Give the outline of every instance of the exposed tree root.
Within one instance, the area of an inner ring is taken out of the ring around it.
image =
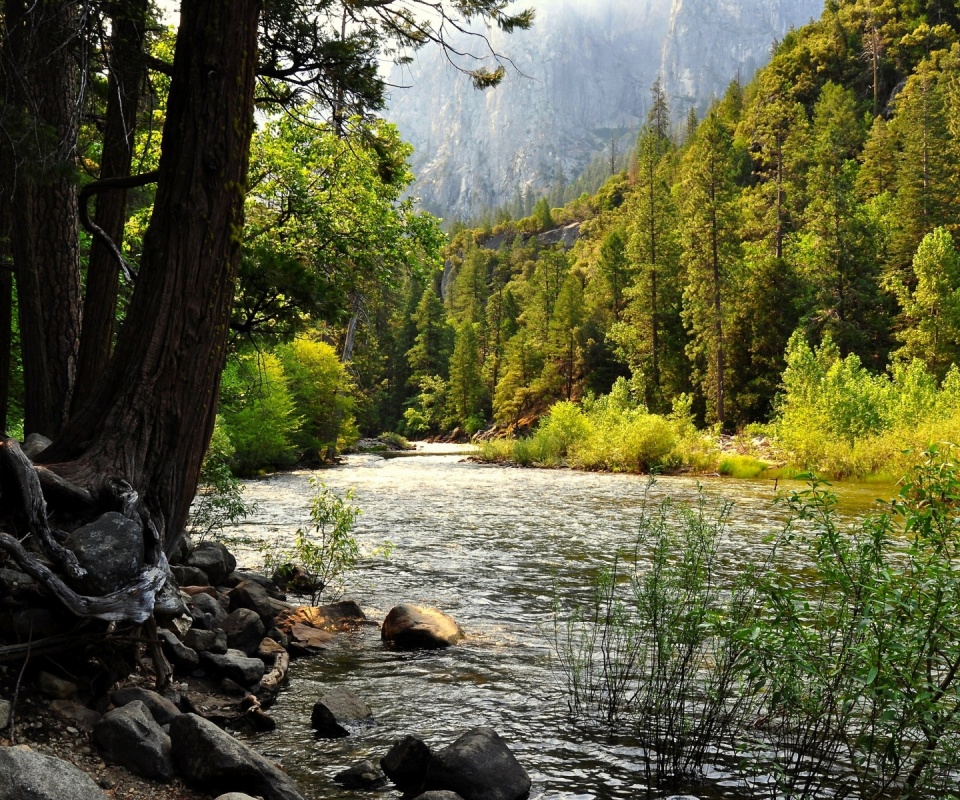
[[[12,558],[24,572],[31,576],[75,616],[83,618],[91,617],[115,622],[126,621],[142,623],[152,616],[157,594],[167,580],[169,569],[161,546],[159,533],[148,514],[140,508],[136,492],[123,481],[107,481],[96,497],[86,489],[74,486],[48,470],[42,470],[44,480],[13,438],[0,441],[0,468],[4,477],[3,488],[7,514],[22,515],[24,524],[44,559],[29,552],[20,540],[6,532],[0,532],[0,549]],[[139,523],[144,533],[145,562],[139,576],[118,591],[102,596],[82,595],[68,585],[82,580],[87,574],[72,551],[60,544],[48,521],[47,504],[43,489],[46,484],[52,497],[66,500],[72,512],[79,505],[106,511],[116,510]],[[45,564],[48,559],[64,577]]]

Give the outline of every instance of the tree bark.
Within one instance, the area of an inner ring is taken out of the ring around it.
[[[134,134],[141,90],[146,69],[143,42],[147,10],[147,0],[131,0],[124,3],[114,3],[111,12],[112,34],[109,58],[110,70],[106,116],[99,176],[101,180],[130,176],[134,146]],[[96,383],[105,370],[111,353],[119,283],[119,265],[107,245],[95,238],[90,251],[83,311],[83,325],[79,348],[75,387],[72,404],[74,409],[80,408],[93,392]],[[126,190],[117,188],[100,192],[97,197],[95,223],[119,248],[122,242],[126,211]]]
[[[197,484],[201,463],[213,428],[238,262],[253,112],[259,8],[258,0],[209,0],[183,3],[165,126],[154,210],[145,239],[139,277],[113,358],[91,397],[41,457],[51,469],[76,484],[97,488],[111,476],[123,478],[141,495],[143,507],[158,528],[167,552],[179,540]]]
[[[15,209],[11,246],[17,279],[25,390],[25,432],[56,436],[65,421],[75,373],[80,321],[80,288],[76,164],[79,106],[77,4],[71,0],[53,0],[28,4],[20,0],[7,0],[4,9],[8,33],[4,49],[5,92],[9,110],[16,109],[18,142],[4,165],[4,188]]]

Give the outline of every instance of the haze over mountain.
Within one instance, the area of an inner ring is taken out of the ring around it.
[[[391,82],[408,88],[393,91],[388,116],[414,146],[413,166],[418,179],[414,189],[428,209],[447,218],[470,218],[483,210],[507,204],[518,207],[575,179],[598,154],[626,153],[647,114],[651,86],[660,74],[667,91],[674,123],[679,124],[692,106],[700,112],[738,75],[745,81],[767,60],[773,42],[790,30],[820,15],[822,0],[533,0],[518,7],[533,6],[538,14],[533,29],[505,35],[495,30],[488,32],[493,47],[514,63],[500,87],[482,92],[474,89],[468,77],[453,70],[439,49],[424,49],[412,65],[394,71]],[[463,47],[481,53],[481,41],[463,42]]]

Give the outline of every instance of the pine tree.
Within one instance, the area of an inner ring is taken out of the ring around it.
[[[691,339],[687,352],[698,369],[700,386],[708,402],[711,417],[722,426],[726,421],[726,345],[724,325],[730,314],[739,259],[735,198],[735,166],[732,137],[715,109],[705,118],[682,161],[680,180],[676,188],[681,212],[682,260],[687,272],[683,314]]]

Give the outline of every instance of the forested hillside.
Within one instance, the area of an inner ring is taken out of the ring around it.
[[[695,421],[731,432],[778,417],[852,440],[862,433],[956,418],[959,377],[954,366],[960,347],[960,263],[955,238],[960,228],[960,52],[957,11],[953,3],[830,3],[819,21],[792,33],[777,45],[770,64],[746,87],[734,82],[702,120],[689,119],[682,142],[669,136],[669,109],[659,84],[652,88],[653,106],[628,170],[611,176],[601,191],[556,210],[541,202],[532,216],[514,221],[505,210],[493,229],[456,231],[442,281],[410,282],[393,306],[389,349],[375,349],[389,369],[360,377],[374,415],[367,423],[423,435],[459,428],[471,433],[492,422],[505,429],[528,426],[558,401],[604,395],[623,377],[633,401],[656,413],[691,410]],[[544,230],[580,221],[580,238],[572,249],[542,243]]]

